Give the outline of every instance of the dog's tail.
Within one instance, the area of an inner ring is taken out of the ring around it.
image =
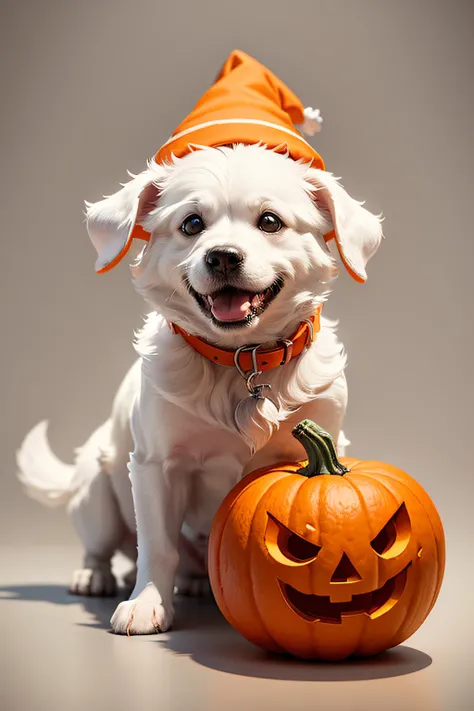
[[[52,451],[49,444],[47,435],[48,421],[45,420],[37,424],[26,436],[17,452],[18,478],[23,485],[27,494],[32,498],[50,507],[59,506],[66,503],[71,499],[78,487],[76,472],[76,467],[62,462]]]

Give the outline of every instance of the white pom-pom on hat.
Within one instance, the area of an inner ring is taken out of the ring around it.
[[[304,110],[304,115],[305,119],[301,127],[302,132],[307,135],[312,136],[321,131],[323,120],[319,109],[314,109],[311,107],[306,107]]]

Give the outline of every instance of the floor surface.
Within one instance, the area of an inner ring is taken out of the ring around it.
[[[472,662],[472,620],[464,611],[472,609],[473,574],[461,584],[456,575],[447,575],[438,603],[419,631],[404,644],[373,659],[330,663],[308,663],[266,654],[232,631],[211,600],[179,599],[174,630],[161,636],[121,637],[109,633],[109,620],[117,601],[69,596],[65,588],[72,569],[80,564],[80,549],[58,547],[46,548],[21,548],[5,547],[0,549],[0,616],[2,632],[0,647],[0,711],[93,711],[97,710],[212,711],[216,709],[247,711],[270,709],[274,711],[338,710],[362,711],[474,711],[474,666]]]

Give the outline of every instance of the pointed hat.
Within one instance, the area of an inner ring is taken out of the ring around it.
[[[240,143],[249,144],[263,142],[270,150],[282,146],[282,150],[288,149],[291,158],[312,161],[312,167],[324,169],[323,160],[313,147],[309,145],[294,125],[302,125],[305,132],[310,134],[319,130],[320,119],[319,112],[305,111],[301,102],[291,90],[266,67],[242,51],[235,50],[229,56],[218,75],[216,81],[204,94],[191,112],[177,128],[170,138],[155,155],[156,163],[171,161],[173,155],[179,158],[190,152],[190,144],[213,147]]]

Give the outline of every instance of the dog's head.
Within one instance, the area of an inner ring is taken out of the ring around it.
[[[132,267],[134,286],[154,308],[192,333],[226,346],[259,343],[283,337],[301,320],[308,317],[325,298],[331,282],[337,274],[337,261],[326,245],[324,235],[334,229],[341,257],[352,275],[363,282],[366,278],[365,265],[379,245],[382,235],[380,220],[350,197],[331,174],[310,167],[262,146],[237,145],[232,147],[202,148],[166,166],[151,161],[147,170],[134,178],[117,193],[87,208],[87,227],[102,264],[115,252],[117,244],[123,244],[134,224],[140,224],[152,236]]]

